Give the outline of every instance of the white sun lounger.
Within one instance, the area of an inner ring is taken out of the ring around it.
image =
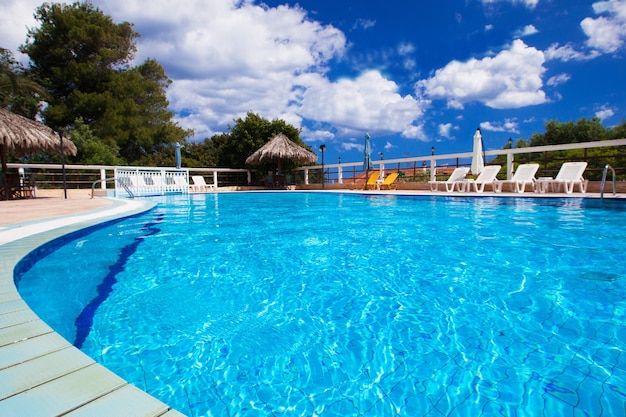
[[[510,180],[497,181],[495,184],[495,191],[499,193],[502,191],[503,185],[507,184],[511,184],[515,192],[522,193],[525,191],[526,185],[530,185],[532,190],[534,190],[536,180],[535,175],[539,167],[539,164],[523,164],[518,166],[516,172]]]
[[[472,188],[474,192],[481,193],[484,191],[486,185],[490,185],[495,192],[496,189],[497,175],[501,169],[501,165],[488,165],[490,166],[485,166],[479,175],[475,180],[464,180],[464,191],[471,191]]]
[[[192,179],[193,185],[191,185],[191,190],[194,191],[209,191],[213,189],[213,184],[210,185],[206,183],[206,182],[203,176],[193,176],[191,177]]]
[[[445,181],[429,181],[431,191],[438,191],[439,185],[441,184],[445,185],[446,191],[450,192],[454,191],[455,187],[458,185],[462,185],[465,177],[468,173],[470,169],[469,167],[459,167],[454,170],[449,178]]]
[[[549,179],[543,178],[538,181],[537,191],[544,193],[551,187],[556,192],[560,191],[561,187],[562,186],[565,193],[570,194],[573,192],[575,186],[578,185],[581,193],[585,193],[587,187],[588,181],[583,178],[583,174],[587,166],[587,162],[568,162],[563,163],[557,175],[554,179],[548,178]]]

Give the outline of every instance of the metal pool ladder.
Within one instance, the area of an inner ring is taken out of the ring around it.
[[[122,186],[128,194],[131,199],[134,199],[134,195],[130,189],[125,182],[115,177],[110,177],[112,178],[101,179],[97,180],[92,183],[91,192],[91,197],[93,200],[94,196],[94,191],[95,187],[98,183],[110,181],[114,181]]]
[[[614,197],[616,194],[616,184],[615,171],[613,167],[612,167],[608,164],[606,164],[603,171],[602,179],[600,189],[600,194],[601,200],[603,199],[604,189],[607,173],[609,169],[610,169],[612,173],[612,177],[613,195]]]

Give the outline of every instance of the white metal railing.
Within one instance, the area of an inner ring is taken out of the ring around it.
[[[169,169],[129,167],[116,167],[114,172],[115,180],[115,193],[116,197],[121,197],[159,195],[163,195],[169,193],[189,193],[189,171],[185,169]],[[129,195],[128,190],[132,193]]]
[[[573,143],[558,145],[552,145],[494,150],[489,150],[484,152],[485,157],[502,155],[506,155],[507,162],[506,167],[507,179],[511,180],[513,172],[514,155],[519,154],[537,153],[553,151],[596,148],[622,146],[626,146],[626,139],[617,139],[615,140]],[[464,153],[447,154],[380,160],[372,160],[373,170],[380,170],[384,171],[386,165],[407,163],[424,162],[428,164],[430,175],[430,180],[434,180],[436,175],[437,161],[457,161],[466,160],[470,164],[473,152],[466,152]],[[338,184],[343,182],[343,172],[346,168],[363,166],[363,161],[358,162],[326,164],[303,167],[295,169],[298,171],[304,171],[304,182],[308,185],[309,171],[323,169],[337,169]]]
[[[220,184],[226,183],[228,186],[228,178],[233,174],[245,174],[246,180],[244,185],[252,183],[252,171],[248,169],[241,169],[219,168],[214,167],[212,168],[185,168],[188,172],[199,173],[204,176],[211,177],[207,182],[212,182],[215,188]],[[99,189],[107,189],[107,183],[106,179],[119,167],[103,165],[95,165],[65,164],[66,170],[74,172],[79,171],[99,173],[100,180],[99,185]],[[7,163],[9,169],[27,169],[50,170],[61,170],[61,164],[45,164],[35,163],[31,164],[25,163]],[[176,168],[160,167],[142,167],[139,169],[158,171],[162,170],[171,171]],[[122,167],[132,171],[138,167]],[[89,179],[86,183],[92,184],[94,179]],[[243,185],[238,183],[234,185]]]
[[[422,163],[420,169],[433,180],[436,173],[438,165],[446,167],[458,164],[467,165],[471,162],[472,152],[423,156],[381,160],[371,160],[375,170],[384,170],[386,166],[414,163],[416,167],[418,162]],[[626,138],[613,140],[532,147],[493,150],[484,151],[485,156],[490,157],[501,155],[506,155],[506,167],[507,179],[511,178],[513,172],[514,156],[518,154],[536,153],[566,150],[626,146]],[[337,183],[343,183],[346,173],[358,173],[362,172],[363,161],[343,163],[324,164],[324,171],[332,170],[337,176]],[[246,173],[247,183],[251,184],[251,170],[245,169],[213,168],[190,168],[186,170],[187,180],[189,171],[205,174],[212,174],[214,184],[218,184],[218,175],[226,177],[233,173]],[[114,166],[90,165],[68,165],[64,166],[69,170],[99,171],[101,180],[99,188],[106,189],[107,171],[116,170]],[[8,167],[14,169],[22,168],[35,169],[61,169],[61,164],[37,164],[7,163]],[[322,169],[322,165],[314,165],[295,169],[298,173],[302,171],[304,184],[309,184],[309,172]],[[139,169],[157,172],[174,170],[174,168],[144,168]],[[155,186],[149,187],[145,185],[145,191],[154,191]],[[129,170],[136,170],[136,167],[122,167]],[[170,192],[166,187],[165,192]],[[94,181],[90,179],[89,184]]]

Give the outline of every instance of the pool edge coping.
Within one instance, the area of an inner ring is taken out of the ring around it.
[[[132,410],[146,416],[156,416],[179,417],[184,415],[124,380],[82,352],[55,332],[28,307],[19,294],[14,282],[14,267],[30,252],[47,242],[76,231],[103,223],[143,213],[152,209],[158,204],[154,201],[107,198],[112,204],[83,212],[12,224],[0,229],[0,318],[4,318],[0,326],[0,352],[17,358],[0,366],[0,413],[4,416],[21,415],[28,410],[43,413],[37,415],[49,415],[53,413],[92,413],[99,409],[109,415],[123,415]],[[25,344],[34,342],[37,347],[32,351],[16,355],[15,351]],[[57,337],[64,341],[58,342],[53,346],[45,346],[44,338]],[[67,353],[69,359],[62,363],[55,359],[59,352]],[[123,402],[115,400],[123,391],[125,396]],[[88,372],[90,376],[88,381],[83,380]],[[49,398],[52,392],[55,399]]]

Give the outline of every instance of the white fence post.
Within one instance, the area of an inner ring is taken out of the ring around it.
[[[433,156],[430,161],[430,181],[436,181],[436,160]]]
[[[507,153],[506,158],[507,156],[507,163],[506,168],[507,180],[511,180],[513,176],[513,167],[514,157],[512,153]]]

